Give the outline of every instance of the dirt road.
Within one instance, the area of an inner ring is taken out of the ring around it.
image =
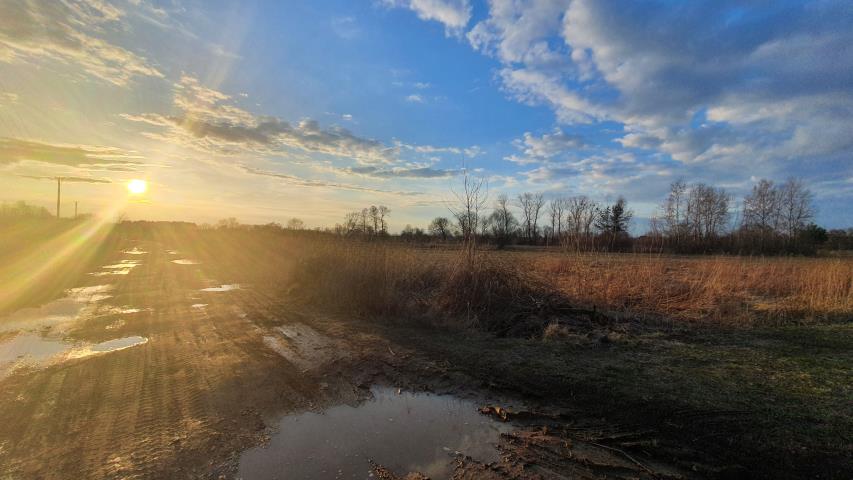
[[[263,440],[266,431],[262,416],[290,410],[319,408],[327,403],[356,398],[358,390],[341,391],[336,383],[326,382],[323,391],[309,370],[323,368],[323,363],[294,349],[289,362],[264,344],[266,313],[275,305],[249,288],[232,291],[202,291],[220,285],[216,279],[206,277],[202,267],[167,252],[168,246],[149,244],[117,257],[112,267],[126,261],[129,268],[105,268],[89,276],[87,286],[103,293],[76,300],[83,307],[64,310],[63,316],[46,308],[12,316],[24,321],[6,320],[1,340],[6,340],[7,353],[0,383],[0,478],[173,478],[213,474],[236,453]],[[131,338],[126,348],[112,349],[102,342]],[[26,345],[7,345],[25,335],[40,337]],[[288,321],[279,314],[279,324]],[[335,350],[347,352],[346,345]]]

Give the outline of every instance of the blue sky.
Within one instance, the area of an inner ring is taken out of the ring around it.
[[[146,198],[126,205],[128,217],[212,221],[229,215],[254,223],[301,217],[311,226],[331,226],[349,210],[372,204],[389,205],[394,229],[445,214],[462,167],[488,179],[490,194],[542,191],[547,197],[585,195],[608,202],[623,194],[637,211],[639,231],[664,198],[669,183],[679,178],[725,187],[738,201],[760,177],[781,181],[791,176],[803,179],[815,194],[819,222],[830,227],[853,226],[853,48],[853,4],[848,1],[789,2],[557,0],[551,1],[387,0],[365,1],[116,1],[82,0],[59,2],[10,0],[0,8],[0,201],[24,200],[51,205],[51,184],[28,177],[64,175],[82,179],[68,184],[66,198],[80,200],[88,212],[114,204],[129,178],[145,178],[152,185]]]

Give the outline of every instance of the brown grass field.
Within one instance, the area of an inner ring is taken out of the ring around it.
[[[593,253],[574,254],[546,248],[517,250],[482,249],[471,259],[455,248],[440,246],[432,248],[331,241],[312,242],[310,248],[301,251],[303,261],[311,265],[300,273],[317,296],[326,288],[336,293],[334,302],[345,302],[347,307],[358,306],[371,313],[430,312],[435,320],[453,318],[460,323],[481,311],[500,316],[517,309],[534,309],[537,296],[612,315],[682,323],[740,327],[828,322],[849,317],[853,309],[853,258],[691,256]]]

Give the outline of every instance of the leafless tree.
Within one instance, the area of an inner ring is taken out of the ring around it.
[[[518,227],[518,222],[509,207],[509,200],[506,194],[500,194],[497,198],[491,215],[490,216],[492,233],[499,247],[506,245],[515,234]]]
[[[286,229],[291,230],[303,230],[305,227],[305,222],[300,219],[295,217],[288,220],[286,224]]]
[[[781,233],[792,238],[796,236],[800,231],[804,229],[814,216],[813,197],[812,193],[806,188],[802,181],[792,177],[778,187],[779,219],[777,227]]]
[[[774,186],[773,182],[762,178],[753,188],[752,192],[744,198],[742,221],[744,227],[750,230],[756,230],[764,232],[770,232],[776,229],[779,221],[779,213],[780,197],[778,189]]]
[[[488,195],[486,182],[484,178],[471,176],[466,168],[463,174],[462,183],[462,187],[460,191],[452,190],[456,200],[456,204],[450,206],[449,209],[456,219],[462,233],[463,241],[466,249],[472,254],[476,244],[476,237],[478,229],[478,223],[480,219],[480,212],[483,208],[487,200]]]
[[[567,233],[565,240],[565,247],[572,248],[576,251],[588,249],[592,248],[592,227],[597,215],[599,209],[597,203],[585,196],[576,196],[568,199],[566,206],[566,218],[565,222]]]
[[[538,236],[538,221],[541,209],[544,204],[544,196],[540,193],[534,193],[526,192],[518,195],[518,203],[522,213],[521,222],[525,237],[528,241],[535,243]]]
[[[451,224],[450,220],[444,217],[437,217],[428,225],[428,230],[432,236],[441,238],[444,241],[446,241],[451,232]]]
[[[726,228],[729,218],[729,208],[730,196],[721,188],[715,188],[702,183],[691,185],[688,195],[685,222],[688,230],[695,240],[710,240],[718,237]]]
[[[683,179],[679,179],[670,185],[670,192],[663,206],[663,220],[665,224],[666,233],[676,244],[680,243],[682,237],[686,234],[687,226],[686,218],[687,186]]]
[[[563,235],[563,225],[567,201],[565,198],[553,198],[549,204],[549,211],[551,231],[551,237],[555,243],[560,242]]]
[[[386,218],[390,215],[391,211],[389,208],[381,204],[378,208],[379,220],[380,232],[383,234],[387,234],[387,230],[388,224],[387,226]]]

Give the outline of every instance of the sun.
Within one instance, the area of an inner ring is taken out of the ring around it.
[[[147,181],[138,179],[133,179],[128,182],[127,187],[130,193],[135,195],[139,195],[145,193],[147,189]]]

